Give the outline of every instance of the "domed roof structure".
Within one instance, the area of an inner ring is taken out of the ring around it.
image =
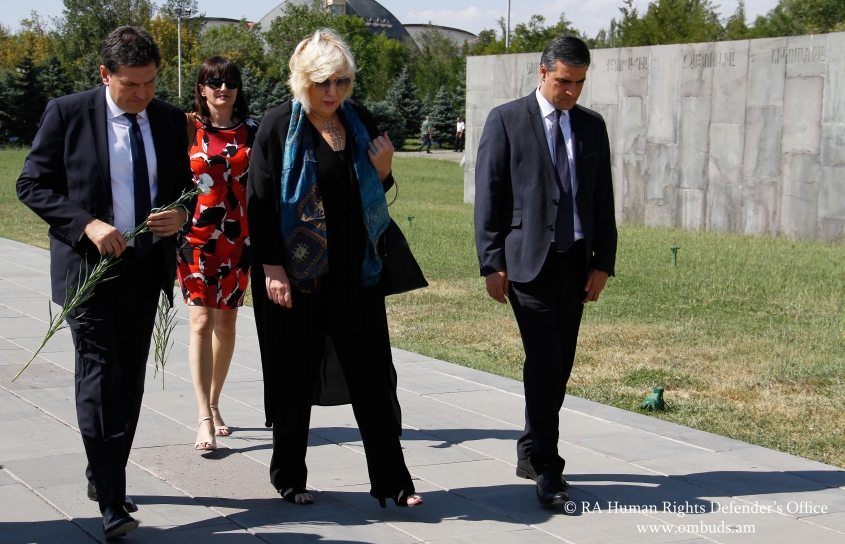
[[[399,20],[388,10],[378,2],[374,0],[346,0],[346,15],[357,16],[363,19],[371,33],[381,32],[392,38],[414,44],[414,40]],[[287,2],[296,5],[311,5],[314,0],[286,0],[275,7],[259,21],[263,32],[269,30],[273,20],[284,15]]]

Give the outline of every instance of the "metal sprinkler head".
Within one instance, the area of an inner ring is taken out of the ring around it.
[[[677,255],[678,251],[680,248],[680,246],[670,246],[669,248],[672,253],[672,260],[673,266],[677,266]]]
[[[661,411],[665,410],[665,404],[663,398],[664,387],[660,386],[656,386],[652,388],[652,393],[642,402],[642,407],[648,411],[655,411],[653,410]]]

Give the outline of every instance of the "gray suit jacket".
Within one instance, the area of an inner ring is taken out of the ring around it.
[[[538,276],[555,235],[553,231],[557,210],[553,200],[559,198],[559,190],[555,182],[555,169],[547,143],[541,111],[534,92],[527,96],[493,109],[487,119],[480,141],[476,164],[475,223],[475,236],[481,276],[506,269],[510,281],[529,282]],[[587,255],[587,267],[614,274],[617,240],[609,144],[605,123],[598,113],[577,105],[570,112],[574,153],[576,202],[583,231]]]

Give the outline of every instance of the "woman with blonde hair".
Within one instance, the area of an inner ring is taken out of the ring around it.
[[[384,508],[387,497],[401,507],[422,504],[406,467],[400,443],[401,413],[396,395],[396,376],[391,355],[377,242],[390,221],[384,192],[394,184],[391,172],[393,148],[387,134],[380,135],[368,111],[350,99],[357,68],[347,45],[332,30],[320,29],[297,46],[290,60],[292,100],[266,113],[254,144],[248,189],[248,214],[254,262],[253,298],[264,372],[266,424],[273,426],[274,446],[270,469],[271,482],[287,502],[310,505],[314,499],[306,489],[307,469],[305,465],[311,406],[351,403],[364,442],[372,494]]]

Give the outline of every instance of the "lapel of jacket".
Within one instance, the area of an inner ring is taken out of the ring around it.
[[[556,171],[552,160],[547,141],[543,117],[534,92],[533,92],[526,98],[530,124],[539,149],[547,169],[552,180],[556,180]]]
[[[586,185],[589,181],[579,175],[580,165],[580,161],[583,151],[582,131],[586,130],[583,123],[583,116],[577,103],[569,112],[573,152],[574,155],[573,160],[575,167],[573,176],[576,189],[575,200],[580,212],[585,196],[588,192]]]
[[[106,103],[105,92],[108,92],[106,87],[101,87],[92,93],[88,108],[88,114],[94,139],[94,150],[99,169],[102,184],[110,209],[112,205],[112,198],[109,151],[107,127],[107,107]]]
[[[168,169],[164,159],[167,152],[165,145],[166,141],[165,133],[167,129],[166,120],[157,106],[155,98],[146,108],[150,125],[151,133],[153,138],[157,167],[157,184],[158,182],[157,202],[152,203],[154,207],[161,206],[167,204],[173,195],[170,194],[170,176],[167,175]]]

